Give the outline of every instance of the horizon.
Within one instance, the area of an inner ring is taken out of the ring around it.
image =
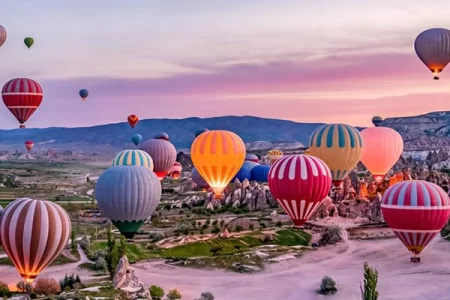
[[[168,1],[137,1],[130,7],[119,1],[78,1],[74,3],[55,3],[49,0],[36,2],[13,2],[3,4],[0,25],[5,27],[8,37],[0,52],[3,67],[0,81],[2,85],[14,77],[27,77],[38,81],[44,89],[43,103],[26,124],[28,128],[67,127],[86,127],[125,122],[128,115],[134,113],[141,119],[161,119],[208,118],[228,115],[280,119],[303,123],[347,123],[354,126],[370,126],[372,116],[379,115],[384,118],[414,116],[430,112],[450,110],[448,103],[450,74],[444,69],[440,81],[433,81],[432,74],[416,56],[413,46],[414,39],[421,31],[435,27],[450,27],[447,15],[450,3],[436,0],[432,6],[416,1],[380,1],[369,3],[347,0],[331,4],[323,0],[310,3],[303,1],[286,0],[274,2],[269,0],[216,1],[212,3]],[[1,129],[16,129],[19,124],[3,104],[0,110]],[[25,47],[22,39],[27,36],[33,36],[36,42],[30,50]],[[87,88],[90,94],[85,103],[81,101],[77,91]]]

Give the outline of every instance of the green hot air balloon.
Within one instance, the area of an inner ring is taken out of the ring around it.
[[[150,218],[160,202],[162,190],[161,185],[156,175],[149,168],[135,165],[129,166],[119,165],[121,166],[114,166],[104,171],[98,179],[95,190],[95,195],[99,208],[103,215],[111,220],[111,221],[125,237],[132,238],[146,220]]]
[[[26,37],[24,40],[25,45],[30,49],[33,45],[34,43],[34,39],[31,37]]]

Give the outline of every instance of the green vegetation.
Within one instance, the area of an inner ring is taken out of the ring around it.
[[[364,265],[364,286],[360,285],[361,290],[362,300],[377,300],[379,295],[378,290],[377,292],[378,275],[378,271],[375,269],[370,267],[366,262]]]
[[[318,295],[319,294],[326,295],[332,295],[336,293],[337,291],[336,283],[331,277],[327,276],[326,276],[322,278],[321,284],[319,290],[317,290]]]

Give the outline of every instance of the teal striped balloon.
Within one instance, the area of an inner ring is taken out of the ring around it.
[[[123,150],[117,154],[113,161],[113,166],[118,166],[122,165],[131,166],[136,165],[145,167],[153,171],[154,167],[154,165],[153,160],[149,154],[144,151],[140,150]]]

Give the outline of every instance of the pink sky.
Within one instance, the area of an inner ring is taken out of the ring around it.
[[[430,27],[450,27],[446,13],[450,8],[450,2],[436,1],[432,8],[419,1],[381,1],[363,4],[355,0],[344,0],[338,4],[320,0],[312,2],[286,0],[275,2],[266,0],[220,1],[208,4],[198,1],[188,5],[172,2],[139,2],[131,7],[115,0],[107,6],[96,4],[80,15],[66,12],[84,9],[88,2],[83,0],[76,3],[52,5],[50,1],[44,0],[38,4],[8,3],[8,15],[0,11],[0,22],[8,31],[8,40],[0,50],[2,63],[1,82],[17,77],[30,77],[41,83],[45,94],[43,104],[28,122],[28,127],[69,126],[84,126],[125,121],[128,114],[135,113],[141,118],[163,118],[208,117],[224,115],[249,115],[293,120],[300,122],[342,122],[354,125],[369,125],[372,116],[392,117],[414,115],[440,110],[450,110],[450,77],[444,70],[440,81],[432,81],[432,75],[414,54],[413,43],[418,33]],[[17,128],[17,122],[5,108],[0,108],[0,128]],[[23,46],[22,40],[27,34],[36,37],[36,45],[30,51]],[[86,87],[91,94],[84,104],[78,97],[78,91]],[[29,14],[25,23],[13,18],[16,13]]]

